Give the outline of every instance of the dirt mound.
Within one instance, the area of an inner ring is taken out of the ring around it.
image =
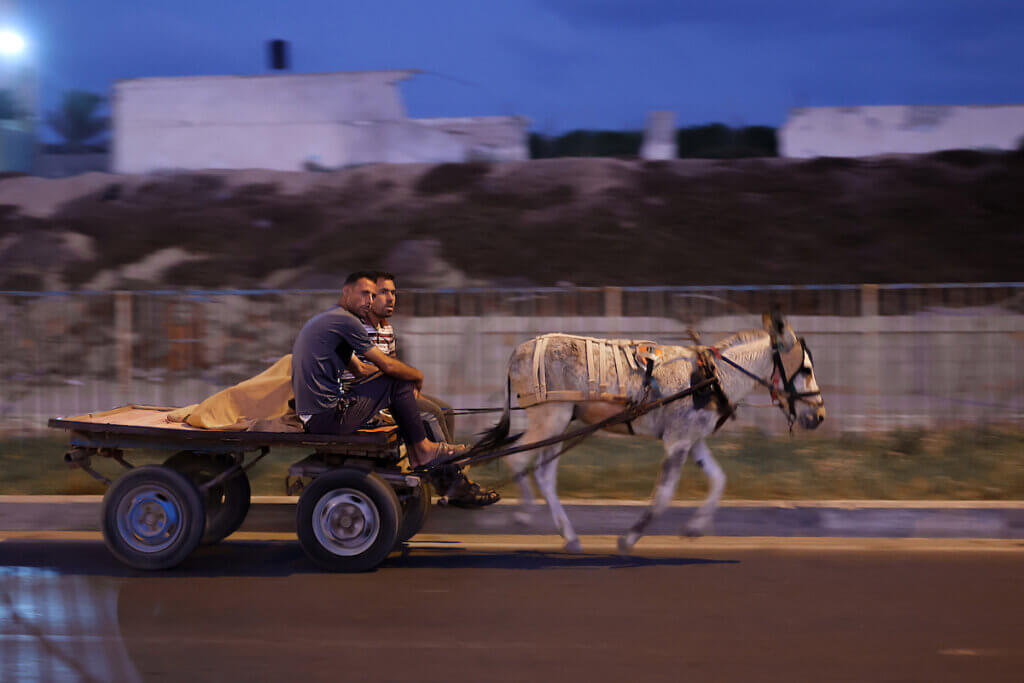
[[[667,285],[975,281],[1018,280],[1024,244],[1024,155],[956,151],[913,157],[795,160],[772,159],[647,162],[612,159],[556,159],[496,164],[372,165],[328,173],[283,173],[253,170],[150,176],[87,175],[55,182],[26,177],[0,180],[0,289],[159,287],[332,287],[354,268],[386,266],[399,270],[404,286],[533,285]],[[175,255],[153,267],[152,254]]]

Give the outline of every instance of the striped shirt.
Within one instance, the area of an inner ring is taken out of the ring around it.
[[[362,321],[365,329],[372,343],[386,355],[395,357],[397,352],[397,347],[394,330],[390,322],[384,321],[380,327],[376,327],[370,323]],[[349,386],[354,382],[355,378],[349,370],[345,369],[341,374],[342,395],[346,392]],[[361,361],[367,362],[365,356],[361,354],[357,354]]]

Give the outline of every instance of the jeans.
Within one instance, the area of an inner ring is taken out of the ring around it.
[[[347,435],[353,433],[383,409],[389,408],[399,428],[402,437],[406,444],[415,444],[424,440],[426,435],[417,407],[413,382],[380,375],[374,379],[352,386],[335,409],[312,415],[306,424],[306,432],[319,434]]]

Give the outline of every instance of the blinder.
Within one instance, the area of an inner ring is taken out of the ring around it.
[[[813,355],[808,345],[807,345],[804,337],[800,337],[799,342],[802,348],[813,366]],[[805,367],[802,362],[802,369]],[[811,368],[805,368],[809,370]]]
[[[801,349],[800,364],[789,376],[782,361],[781,353],[777,341],[773,340],[772,344],[773,350],[773,360],[777,373],[783,384],[783,390],[788,406],[788,418],[791,426],[796,414],[796,402],[801,401],[806,401],[807,397],[822,395],[820,390],[804,392],[797,391],[794,384],[795,379],[802,374],[812,377],[813,369],[813,356],[804,337],[799,337],[798,341]]]

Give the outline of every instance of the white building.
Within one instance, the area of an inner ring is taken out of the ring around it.
[[[514,160],[529,158],[525,117],[479,117],[456,119],[410,119],[406,114],[397,85],[417,71],[369,71],[316,74],[273,74],[253,76],[213,76],[133,79],[116,82],[113,91],[113,171],[120,173],[141,173],[159,170],[193,170],[219,168],[262,168],[280,170],[339,167],[364,163],[447,162],[479,159]]]
[[[779,132],[779,152],[781,156],[802,158],[822,156],[852,157],[899,153],[913,154],[952,149],[979,149],[1014,150],[1024,142],[1024,105],[976,105],[972,106],[890,106],[822,107],[793,109]]]

